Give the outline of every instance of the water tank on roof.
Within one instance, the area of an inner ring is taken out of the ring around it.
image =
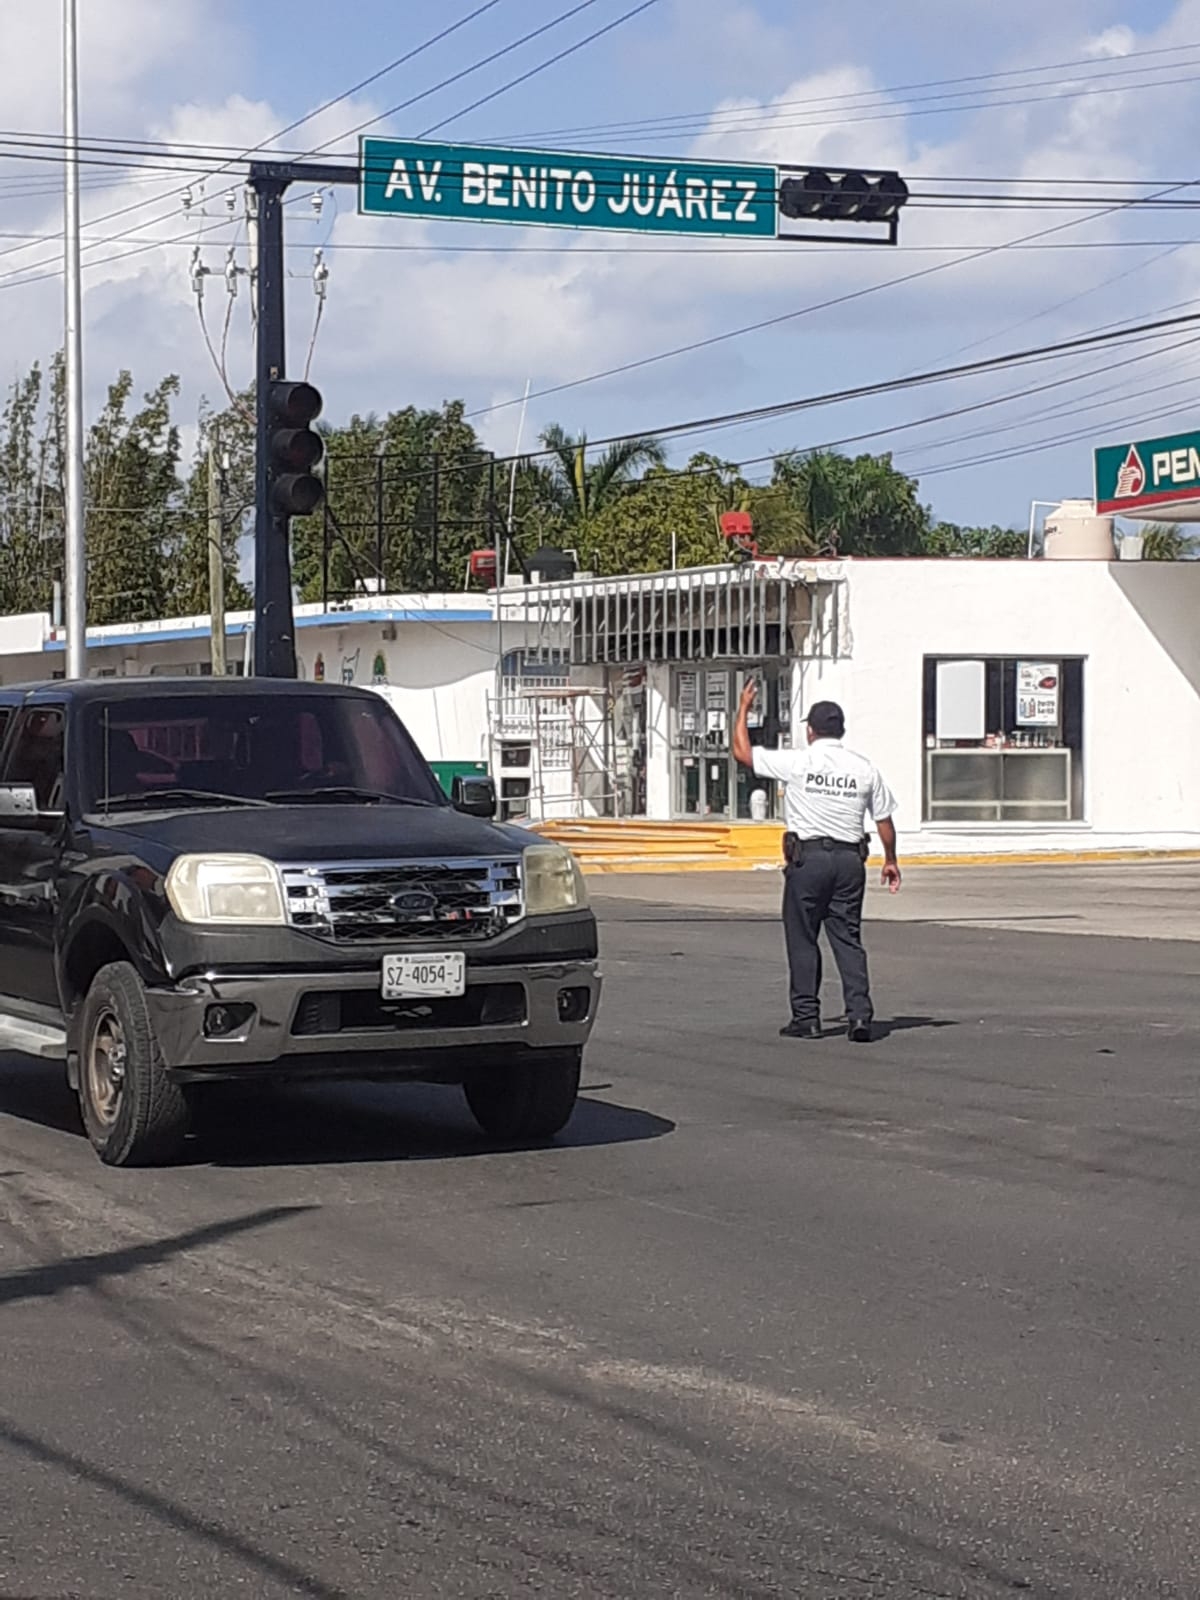
[[[528,559],[527,566],[533,583],[551,583],[570,582],[576,575],[577,561],[571,552],[543,546]]]
[[[1088,500],[1065,500],[1046,517],[1043,528],[1044,559],[1067,560],[1096,560],[1110,562],[1116,558],[1113,517],[1096,515],[1094,503]]]

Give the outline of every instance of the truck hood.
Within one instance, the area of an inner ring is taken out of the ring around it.
[[[306,804],[265,808],[202,809],[141,816],[129,814],[104,826],[102,830],[114,844],[118,838],[160,848],[171,856],[187,853],[232,852],[258,855],[277,862],[302,864],[340,861],[465,858],[519,854],[538,838],[517,828],[466,816],[448,807],[413,807],[388,805]]]

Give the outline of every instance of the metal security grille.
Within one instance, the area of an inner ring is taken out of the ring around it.
[[[315,866],[293,865],[282,868],[291,926],[342,943],[364,943],[377,940],[472,941],[493,937],[520,919],[524,911],[520,861],[516,858],[500,860],[352,862]]]
[[[812,621],[812,595],[807,584],[751,566],[711,568],[555,585],[538,585],[504,594],[505,615],[534,623],[549,636],[569,637],[571,666],[607,665],[695,660],[758,661],[804,653]]]

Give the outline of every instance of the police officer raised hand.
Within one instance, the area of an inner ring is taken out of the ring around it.
[[[845,718],[840,706],[830,701],[815,703],[808,712],[806,749],[773,751],[751,745],[748,720],[759,686],[751,680],[743,690],[734,729],[733,753],[741,765],[785,785],[785,883],[783,918],[790,976],[791,1020],[780,1032],[793,1039],[822,1037],[819,1003],[822,969],[819,935],[824,928],[835,958],[843,987],[850,1040],[867,1043],[872,1037],[873,1009],[861,925],[868,846],[866,815],[873,817],[886,856],[881,879],[892,894],[900,890],[893,797],[873,763],[844,746]]]

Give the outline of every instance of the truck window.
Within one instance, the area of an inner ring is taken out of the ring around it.
[[[61,707],[32,707],[23,712],[14,733],[3,779],[8,783],[32,785],[36,793],[39,811],[50,812],[62,809],[63,746],[64,713]]]
[[[86,792],[88,808],[102,807],[106,798],[174,788],[261,799],[276,791],[340,786],[367,789],[402,798],[445,804],[445,795],[405,729],[384,702],[366,702],[352,696],[281,697],[248,693],[233,695],[178,694],[123,700],[88,707]]]

